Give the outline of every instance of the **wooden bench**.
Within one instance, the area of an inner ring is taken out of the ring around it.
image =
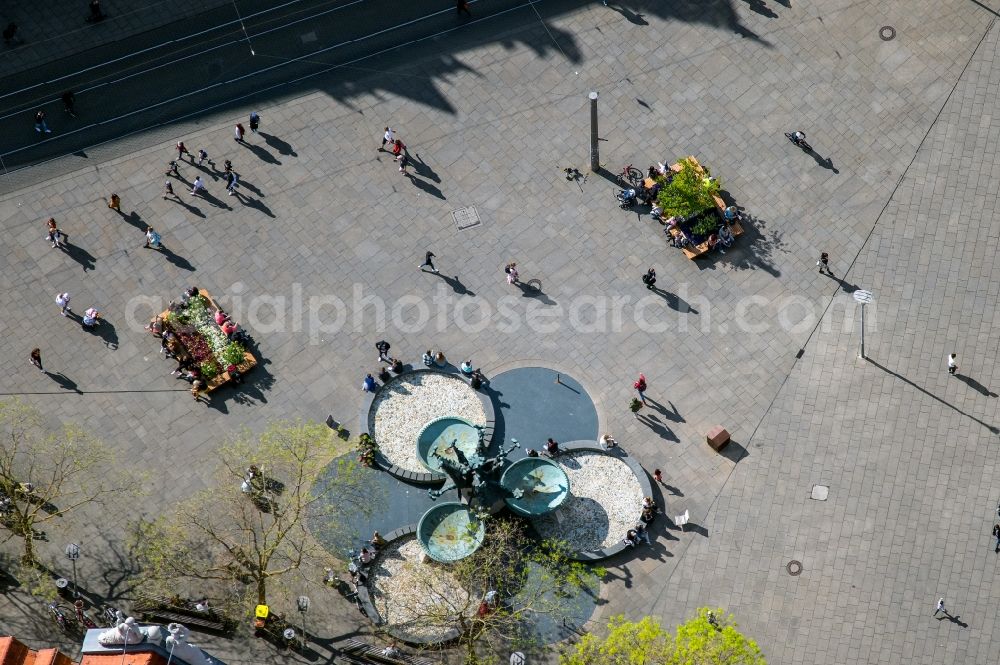
[[[147,596],[142,596],[135,601],[134,606],[135,611],[146,620],[161,619],[168,623],[173,622],[180,623],[188,627],[222,633],[232,632],[232,623],[212,610],[204,612],[174,605],[169,599]]]
[[[385,665],[432,665],[432,662],[426,659],[407,655],[404,654],[396,657],[391,657],[383,655],[382,648],[367,644],[358,640],[351,639],[344,642],[340,650],[347,655],[359,657],[369,662],[379,663]]]
[[[686,246],[681,249],[687,257],[692,260],[711,251],[707,240],[694,246]],[[742,235],[744,231],[737,221],[729,226],[734,238]],[[680,231],[676,229],[671,229],[671,235],[675,236],[680,235]]]

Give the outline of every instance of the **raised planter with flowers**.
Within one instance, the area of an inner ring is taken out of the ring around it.
[[[196,363],[205,385],[205,390],[210,392],[231,380],[231,370],[244,375],[256,365],[255,357],[239,342],[231,341],[215,321],[214,314],[218,307],[206,290],[200,290],[198,294],[189,298],[186,303],[175,304],[158,317],[164,329],[174,333],[177,342],[189,359]]]

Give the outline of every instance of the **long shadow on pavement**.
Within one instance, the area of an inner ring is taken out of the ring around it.
[[[870,358],[864,358],[868,363],[895,377],[908,384],[922,393],[979,424],[986,428],[994,434],[1000,434],[1000,428],[985,422],[951,404],[910,380],[880,364],[876,361]]]

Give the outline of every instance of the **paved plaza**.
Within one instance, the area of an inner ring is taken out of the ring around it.
[[[426,348],[442,349],[455,364],[469,357],[489,376],[516,367],[543,366],[572,375],[595,401],[601,432],[609,432],[649,470],[663,469],[665,515],[691,514],[684,531],[655,524],[656,545],[613,560],[591,628],[599,629],[611,614],[654,615],[672,627],[704,605],[726,607],[772,663],[993,663],[1000,637],[992,528],[997,516],[998,366],[997,196],[1000,74],[998,0],[626,2],[539,2],[367,60],[250,106],[139,134],[90,158],[67,157],[52,177],[0,195],[0,309],[4,314],[0,394],[21,397],[52,420],[86,427],[154,476],[147,496],[122,520],[152,514],[204,485],[220,434],[285,418],[356,422],[362,376],[376,368],[374,341],[387,338],[394,354],[415,363]],[[666,244],[661,225],[616,206],[614,175],[629,162],[640,168],[688,154],[710,167],[730,199],[755,217],[734,249],[693,262]],[[221,389],[208,406],[194,403],[141,325],[193,283],[207,290],[251,330],[263,359],[241,392]],[[175,180],[181,203],[162,198],[163,171],[179,139],[235,164],[243,188],[230,197],[216,171],[182,164],[181,180],[204,176],[210,198],[193,197]],[[123,530],[80,526],[68,533],[98,555],[80,561],[96,592],[120,591],[109,574]],[[335,592],[316,588],[310,633],[327,646],[365,624]],[[0,629],[35,645],[52,641],[40,602],[0,595]],[[607,172],[567,181],[563,168],[587,168],[590,89],[599,91],[601,161]],[[197,637],[231,665],[269,662],[268,646]],[[76,312],[96,305],[111,331],[93,336],[59,314],[54,296],[70,291]],[[408,177],[378,147],[385,124],[395,127],[414,158]],[[263,115],[262,134],[236,145],[231,126],[255,108]],[[646,374],[652,403],[635,418],[627,407],[638,372]],[[76,250],[65,254],[43,241],[47,217],[56,217]],[[859,359],[860,315],[850,293],[869,289],[864,360]],[[540,292],[508,286],[502,268],[513,259]],[[720,423],[734,439],[720,454],[705,445],[705,431]],[[143,248],[145,224],[155,225],[171,255]],[[795,128],[805,131],[816,155],[801,152],[782,136]],[[460,231],[454,212],[471,206],[481,223]],[[62,542],[41,543],[48,562],[62,567]],[[647,292],[639,278],[652,265],[664,294]],[[26,358],[39,345],[49,375],[39,373]],[[429,249],[441,275],[417,270]],[[815,268],[820,251],[829,252],[832,277]],[[114,190],[126,215],[118,216],[103,201]],[[931,616],[942,595],[954,617]],[[958,353],[958,375],[946,373],[949,352]],[[825,500],[810,499],[816,485],[829,488]]]

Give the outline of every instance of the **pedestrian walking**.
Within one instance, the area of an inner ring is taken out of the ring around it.
[[[177,160],[172,160],[168,162],[168,170],[164,172],[166,175],[170,175],[175,177],[179,177],[178,164]]]
[[[194,156],[188,151],[183,141],[178,141],[176,144],[176,148],[178,153],[177,160],[181,160],[184,154],[189,154],[192,164],[194,160]]]
[[[54,218],[50,218],[47,223],[48,225],[48,233],[47,238],[51,243],[52,248],[66,248],[66,235],[58,228]]]
[[[257,134],[260,122],[260,116],[258,112],[254,111],[249,114],[249,127],[252,133]]]
[[[241,123],[236,123],[234,130],[234,137],[237,142],[243,142],[244,138],[245,130]]]
[[[404,153],[396,157],[399,162],[399,172],[405,175],[408,175],[406,169],[409,163],[409,158],[408,154]]]
[[[655,469],[654,472],[653,477],[655,482],[659,484],[663,484],[663,482],[662,473],[660,469]]]
[[[654,289],[656,281],[656,274],[655,269],[651,267],[643,276],[642,279],[643,283],[647,286],[645,287],[650,290]]]
[[[467,17],[471,17],[471,13],[469,9],[467,0],[457,0],[456,5],[456,15],[460,16],[464,13]]]
[[[647,389],[647,385],[646,380],[644,374],[640,373],[638,378],[635,382],[633,387],[637,390],[641,402],[645,405],[646,403],[644,394]]]
[[[417,267],[423,271],[424,267],[429,267],[436,275],[439,271],[435,266],[432,259],[436,256],[432,251],[426,251],[424,262]]]
[[[948,372],[953,375],[957,372],[957,362],[956,360],[957,356],[955,353],[951,353],[947,358],[947,362]]]
[[[516,266],[516,262],[510,262],[505,266],[504,271],[507,277],[507,283],[510,285],[515,285],[519,283],[519,275]]]
[[[827,274],[832,275],[832,273],[829,268],[829,258],[828,253],[822,252],[819,259],[816,264],[819,268],[818,272],[822,273],[825,271]]]
[[[56,304],[60,306],[60,311],[63,316],[67,316],[67,314],[70,310],[70,303],[71,297],[68,292],[57,294],[55,300]]]
[[[379,351],[378,361],[391,362],[391,358],[388,356],[388,352],[391,348],[389,343],[385,340],[381,340],[375,343],[375,348]]]
[[[195,195],[199,193],[199,191],[206,191],[202,180],[200,176],[195,178],[190,195]]]
[[[34,348],[30,353],[29,359],[31,364],[38,368],[40,371],[44,372],[41,359],[40,352],[40,348]]]
[[[165,181],[163,199],[170,197],[177,197],[173,190],[172,184],[169,180]]]
[[[108,208],[116,210],[121,215],[121,202],[120,198],[116,193],[112,193],[109,198],[108,203]]]
[[[200,401],[201,391],[205,384],[201,379],[194,379],[191,387],[190,391],[195,401]]]
[[[75,106],[75,94],[70,90],[62,93],[61,99],[64,105],[64,111],[76,119]]]
[[[1000,553],[1000,523],[998,523],[993,527],[992,534],[996,540],[995,553]]]
[[[162,247],[160,234],[155,231],[153,227],[149,226],[146,233],[146,242],[144,246],[146,248],[161,249]]]
[[[400,139],[395,139],[392,145],[392,154],[397,158],[406,151],[406,147]]]
[[[385,126],[384,133],[381,145],[378,151],[385,151],[385,146],[387,143],[394,144],[394,131],[390,126]]]
[[[945,615],[949,615],[945,607],[945,601],[943,597],[940,597],[935,609],[934,616],[936,617],[939,612],[943,612]]]
[[[233,167],[231,161],[227,159],[228,160],[224,160],[224,174],[227,174],[232,172],[233,171]]]
[[[227,187],[228,195],[231,196],[235,194],[235,191],[238,186],[238,182],[239,178],[237,173],[233,172],[230,172],[228,180],[228,185]]]
[[[51,133],[51,131],[48,127],[46,121],[46,115],[43,110],[39,109],[35,115],[35,131],[39,133],[43,132],[47,133]]]
[[[202,148],[198,150],[198,154],[199,158],[198,163],[200,165],[206,160],[208,159],[208,155],[207,151]]]

